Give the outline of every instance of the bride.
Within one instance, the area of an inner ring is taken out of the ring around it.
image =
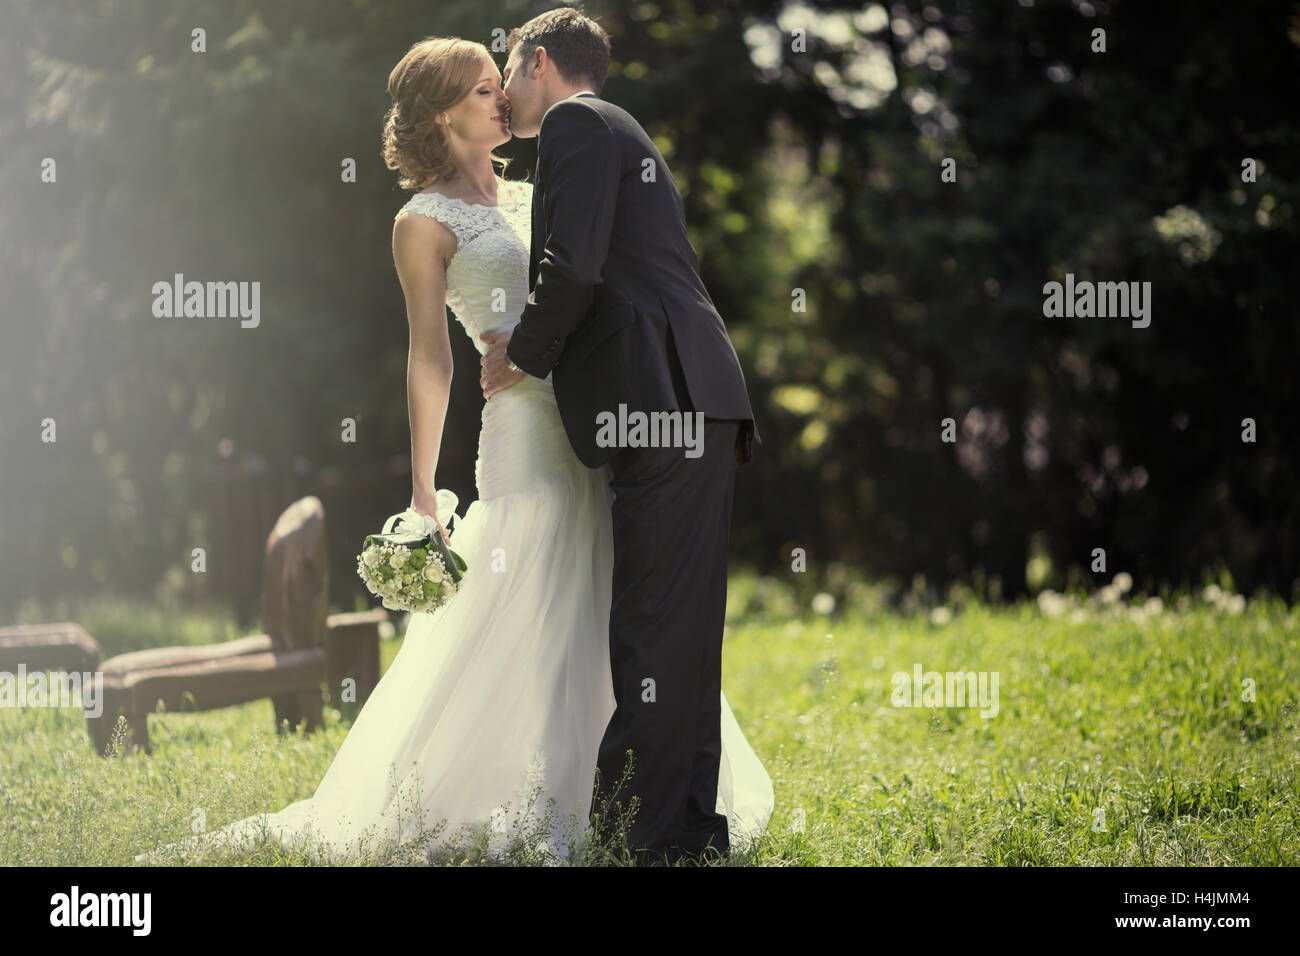
[[[412,615],[402,646],[359,714],[313,796],[272,814],[249,817],[183,845],[249,846],[268,838],[343,862],[355,860],[371,846],[422,847],[455,834],[499,859],[521,845],[526,855],[575,860],[586,842],[599,744],[614,707],[609,649],[613,548],[609,475],[581,464],[566,438],[549,379],[529,377],[489,397],[483,408],[475,473],[478,496],[462,517],[438,513],[434,482],[452,374],[447,305],[483,355],[492,334],[514,328],[529,294],[530,184],[499,178],[491,151],[511,138],[500,73],[484,45],[454,38],[429,38],[414,45],[391,72],[387,89],[394,102],[384,124],[384,158],[405,189],[417,190],[394,220],[393,252],[410,322],[407,385],[412,440],[413,510],[425,514],[469,565],[459,592],[444,608]],[[748,847],[762,833],[774,808],[772,782],[738,726],[723,695],[717,811],[726,815],[733,850]]]

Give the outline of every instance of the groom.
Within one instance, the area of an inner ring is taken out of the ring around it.
[[[688,241],[682,199],[662,155],[632,115],[599,97],[610,63],[609,38],[601,27],[571,7],[543,13],[510,33],[504,77],[514,135],[539,138],[532,213],[531,294],[513,333],[484,336],[494,343],[483,359],[486,397],[528,375],[551,379],[564,427],[577,457],[589,467],[608,466],[612,490],[614,562],[609,635],[615,709],[600,745],[591,823],[605,836],[614,817],[637,808],[626,836],[642,863],[705,852],[729,853],[728,819],[716,811],[720,754],[721,647],[726,598],[727,550],[735,473],[758,439],[741,369],[723,323],[700,279],[697,256]],[[688,458],[683,447],[606,447],[598,438],[597,415],[620,415],[620,404],[632,412],[703,413],[703,455]],[[619,786],[629,749],[633,754],[633,774]]]

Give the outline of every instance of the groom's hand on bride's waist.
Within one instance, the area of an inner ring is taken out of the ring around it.
[[[485,399],[489,399],[495,394],[517,383],[528,374],[520,370],[513,370],[507,366],[506,348],[511,336],[511,332],[489,332],[481,334],[480,338],[489,343],[489,350],[481,356],[481,373],[480,382]]]

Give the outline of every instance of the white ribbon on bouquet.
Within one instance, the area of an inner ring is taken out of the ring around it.
[[[389,517],[381,533],[391,533],[399,523],[405,531],[418,534],[432,536],[439,533],[436,522],[432,517],[408,507],[405,511]],[[457,517],[458,496],[449,489],[435,490],[435,506],[439,517],[450,536],[452,523]]]

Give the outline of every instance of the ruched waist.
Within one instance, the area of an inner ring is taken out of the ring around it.
[[[489,398],[483,408],[476,472],[478,498],[485,500],[525,491],[561,471],[584,467],[573,452],[561,420],[550,381],[527,376],[523,380]]]

